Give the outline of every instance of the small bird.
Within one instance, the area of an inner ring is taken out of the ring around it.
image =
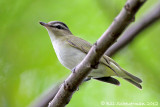
[[[69,29],[67,25],[62,22],[58,21],[52,21],[47,23],[41,22],[40,23],[41,25],[45,27],[48,31],[53,47],[59,60],[61,64],[70,70],[71,70],[82,61],[89,51],[92,46],[90,43],[84,40],[73,35]],[[86,79],[84,80],[86,81],[91,79],[92,78],[101,81],[109,83],[116,85],[120,85],[120,82],[116,79],[112,77],[115,76],[116,76],[124,79],[141,89],[142,89],[142,86],[139,84],[143,81],[141,79],[131,74],[123,69],[112,59],[106,55],[104,54],[100,60],[100,62],[97,69],[93,69]]]

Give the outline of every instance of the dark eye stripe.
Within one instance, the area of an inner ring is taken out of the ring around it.
[[[58,29],[67,29],[69,28],[65,28],[67,27],[60,24],[55,24],[54,27]]]
[[[69,27],[63,23],[63,25],[67,28]]]
[[[51,27],[57,28],[60,29],[69,29],[67,26],[67,25],[62,22],[56,21],[52,21],[54,22],[50,22]]]
[[[60,25],[58,25],[54,27],[57,27],[55,28],[62,29],[66,29]]]
[[[56,22],[55,25],[56,23],[64,26],[67,28],[68,28],[68,26],[62,22]]]

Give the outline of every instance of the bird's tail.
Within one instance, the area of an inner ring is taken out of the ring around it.
[[[142,80],[139,78],[135,76],[124,70],[122,71],[127,75],[121,78],[123,78],[124,79],[136,86],[141,89],[142,89],[142,86],[139,84],[142,83]]]
[[[113,68],[113,69],[117,76],[122,78],[126,80],[134,85],[139,88],[142,89],[142,86],[139,84],[142,83],[142,80],[139,78],[126,71],[119,66],[113,59],[109,58],[109,60],[111,68]]]

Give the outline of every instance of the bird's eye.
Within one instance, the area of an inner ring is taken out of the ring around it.
[[[56,28],[61,29],[63,29],[63,27],[59,25],[57,25]]]

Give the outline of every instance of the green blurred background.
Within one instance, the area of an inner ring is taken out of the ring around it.
[[[65,79],[71,72],[60,64],[56,56],[46,29],[39,25],[39,21],[43,21],[46,22],[56,20],[64,22],[68,25],[73,34],[78,36],[93,43],[99,38],[108,27],[124,5],[127,0],[75,0],[77,1],[69,0],[48,0],[44,1],[36,0],[1,0],[0,3],[0,107],[27,107],[37,98],[45,92],[46,92],[50,89],[58,82]],[[94,80],[84,83],[80,88],[80,90],[75,93],[67,107],[97,107],[102,106],[101,101],[112,103],[120,102],[121,103],[126,102],[131,103],[131,102],[135,103],[140,102],[148,104],[159,102],[160,98],[160,48],[160,37],[159,39],[160,31],[160,22],[158,22],[140,34],[132,43],[113,56],[113,59],[119,63],[123,68],[141,78],[143,81],[142,85],[144,89],[140,90],[124,80],[118,78],[121,83],[120,87],[104,83]],[[148,0],[140,10],[136,16],[136,21],[150,8],[159,0]]]

